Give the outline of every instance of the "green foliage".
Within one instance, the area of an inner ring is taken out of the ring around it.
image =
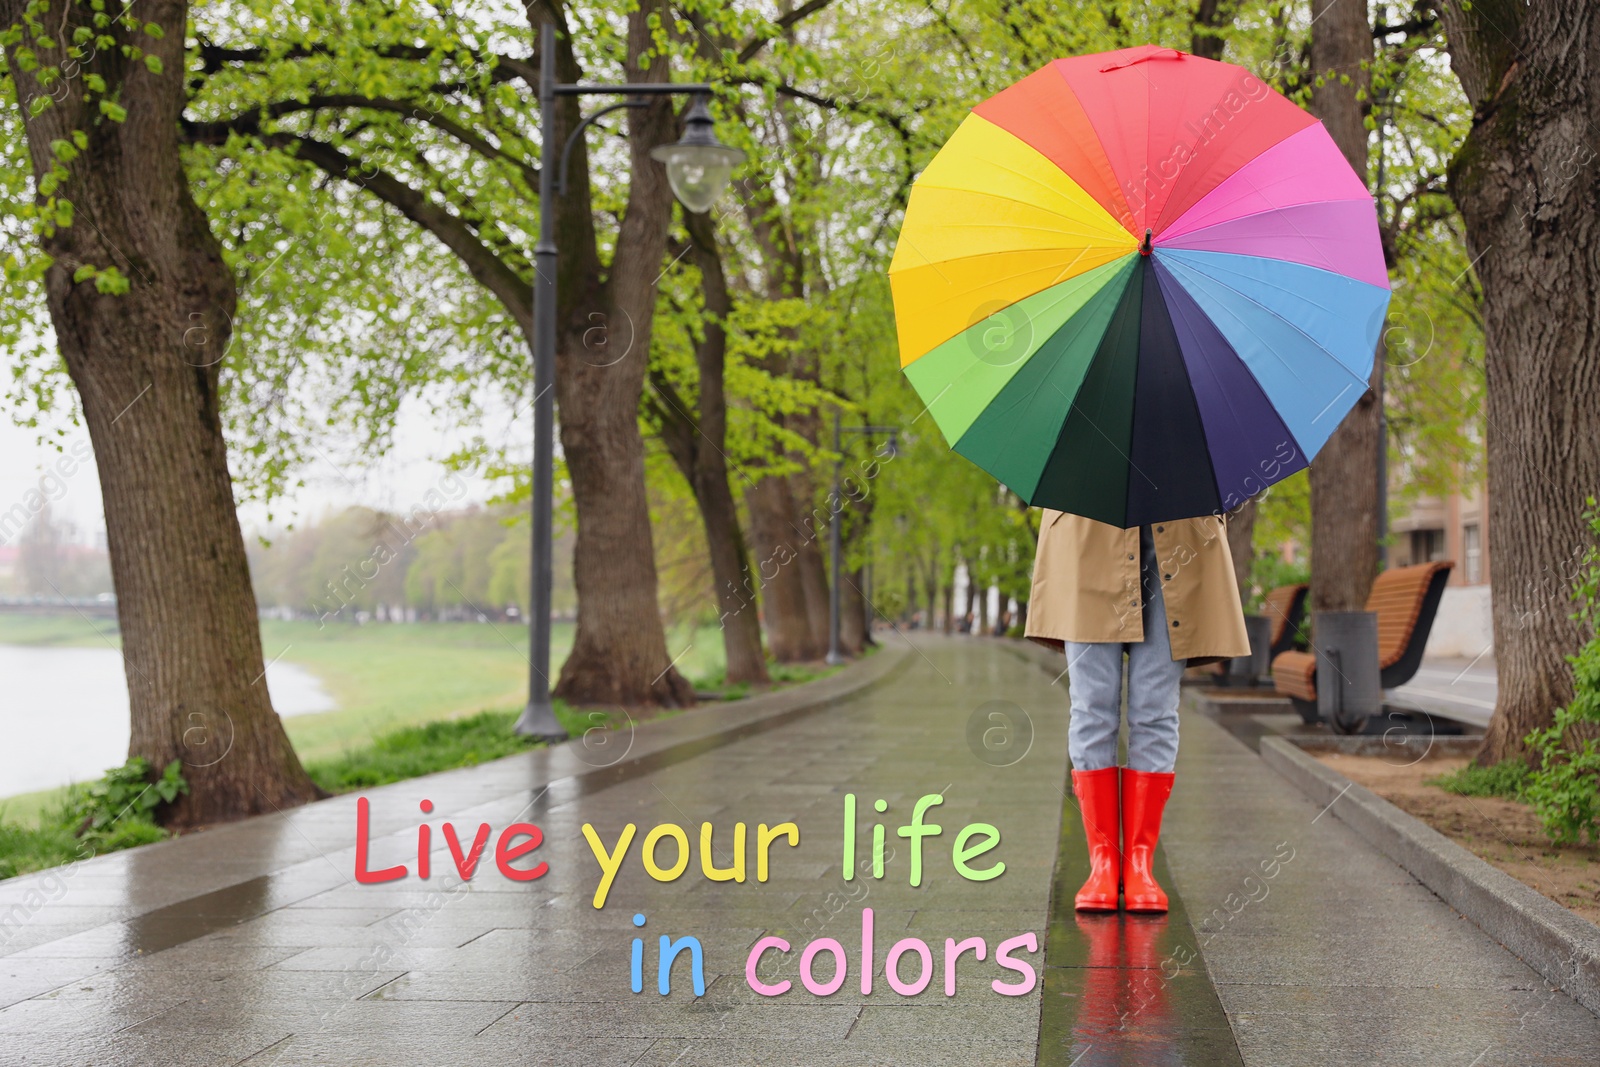
[[[530,561],[529,524],[525,509],[467,507],[453,510],[466,485],[447,476],[440,489],[408,513],[393,514],[359,506],[323,516],[320,520],[270,536],[270,543],[251,545],[252,574],[259,602],[265,607],[318,619],[326,625],[357,622],[361,613],[375,614],[378,608],[412,608],[423,618],[501,616],[513,608],[518,618],[527,606]],[[558,532],[555,560],[554,609],[568,615],[576,608],[570,568],[571,538]]]
[[[75,787],[69,793],[66,807],[67,823],[100,852],[162,839],[167,835],[155,822],[157,808],[189,793],[189,786],[181,770],[181,760],[172,760],[157,777],[143,757],[133,757],[120,767],[108,769],[101,779]]]
[[[164,840],[169,834],[155,822],[156,810],[190,791],[178,760],[172,761],[160,775],[153,775],[148,761],[136,756],[122,766],[108,769],[102,779],[70,787],[63,801],[54,810],[42,813],[37,827],[6,820],[0,809],[0,879],[56,866],[99,854]]]
[[[1473,797],[1496,797],[1513,800],[1525,800],[1530,774],[1529,766],[1521,760],[1512,759],[1487,767],[1470,763],[1456,771],[1426,780],[1426,784],[1433,785],[1451,793]]]
[[[240,307],[227,348],[212,354],[203,332],[186,341],[221,364],[230,457],[241,497],[274,500],[325,459],[345,471],[388,450],[401,405],[421,402],[440,421],[475,435],[452,461],[498,480],[505,503],[526,498],[525,435],[485,430],[504,409],[525,412],[529,394],[524,293],[531,284],[541,130],[528,72],[535,47],[526,11],[493,4],[465,15],[417,0],[329,5],[317,0],[214,0],[192,6],[188,66],[160,75],[189,77],[184,160],[191,186],[240,281]],[[1150,42],[1192,51],[1197,35],[1304,104],[1310,17],[1305,0],[1239,0],[1212,27],[1197,26],[1194,1],[1022,0],[834,0],[780,30],[775,7],[743,0],[683,0],[654,29],[676,79],[713,82],[719,136],[750,155],[714,216],[734,304],[727,317],[728,460],[737,498],[763,477],[794,474],[799,510],[823,515],[834,462],[857,476],[843,527],[849,568],[871,567],[881,614],[934,614],[957,566],[1025,601],[1039,515],[948,448],[900,371],[887,269],[911,182],[974,105],[1056,57]],[[1412,28],[1383,37],[1372,70],[1370,179],[1392,260],[1387,400],[1396,502],[1468,482],[1481,471],[1482,348],[1470,264],[1442,174],[1471,117],[1445,61],[1437,21],[1378,0],[1373,22]],[[71,224],[70,171],[85,162],[83,130],[51,145],[51,170],[33,184],[12,79],[0,76],[0,350],[11,356],[10,394],[32,412],[70,404],[44,314],[36,226]],[[526,596],[526,524],[460,546],[428,533],[405,546],[422,566],[393,567],[359,595],[372,601],[393,574],[405,595],[447,611],[468,601],[502,607]],[[672,536],[657,538],[667,609],[686,619],[716,611],[688,487],[654,441],[646,465],[653,516]],[[650,378],[692,408],[700,394],[694,347],[706,328],[700,278],[674,229],[649,349]],[[585,135],[591,180],[568,195],[588,197],[603,276],[627,200],[631,170],[612,118]],[[627,0],[587,0],[562,6],[586,80],[623,80]],[[159,62],[138,50],[162,31],[114,1],[92,25],[70,27],[74,49],[123,48],[131,69]],[[1295,475],[1262,501],[1257,545],[1308,544],[1306,479]],[[460,225],[451,248],[373,192],[381,175]],[[62,33],[36,2],[13,40],[18,67],[56,65],[38,38]],[[339,550],[306,568],[315,585],[283,601],[300,606],[370,547],[345,528]],[[879,438],[850,437],[836,457],[826,430],[836,409],[850,422],[899,426],[900,455],[887,461]],[[114,120],[119,87],[88,73],[83,86]],[[111,293],[129,284],[113,267],[90,265],[81,279]],[[313,144],[349,160],[342,178],[313,165]],[[515,309],[483,283],[492,275],[516,280]],[[648,398],[640,416],[647,435],[661,426]],[[468,245],[485,253],[472,271],[456,253]],[[610,339],[613,324],[595,307],[597,335]]]
[[[1472,124],[1471,110],[1457,81],[1447,74],[1446,44],[1441,21],[1424,17],[1377,40],[1378,50],[1371,66],[1369,182],[1376,199],[1393,291],[1380,353],[1385,362],[1385,410],[1389,432],[1392,507],[1403,508],[1422,495],[1442,495],[1480,482],[1484,466],[1480,409],[1484,398],[1483,343],[1479,301],[1460,219],[1447,192],[1447,168]],[[1371,6],[1374,25],[1401,26],[1423,9],[1384,0]]]
[[[1547,832],[1556,843],[1578,843],[1586,836],[1592,842],[1600,842],[1600,511],[1593,496],[1588,498],[1583,517],[1595,539],[1587,548],[1572,592],[1578,609],[1573,616],[1583,622],[1591,637],[1577,655],[1568,657],[1573,666],[1574,698],[1570,704],[1557,711],[1550,727],[1534,731],[1524,740],[1539,759],[1537,769],[1531,773],[1525,796],[1539,814]]]
[[[1244,608],[1248,613],[1260,613],[1264,605],[1266,595],[1275,589],[1283,586],[1307,583],[1310,577],[1309,563],[1303,559],[1285,560],[1281,554],[1271,551],[1257,552],[1253,560],[1250,575],[1251,594]]]

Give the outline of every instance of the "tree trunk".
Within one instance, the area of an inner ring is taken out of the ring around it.
[[[1375,358],[1369,389],[1346,416],[1312,464],[1310,475],[1311,531],[1311,577],[1310,610],[1361,610],[1379,567],[1377,482],[1383,359]],[[1374,49],[1365,4],[1336,0],[1312,0],[1311,70],[1315,80],[1309,110],[1320,119],[1356,173],[1366,180],[1369,136],[1363,122]]]
[[[746,491],[746,500],[757,557],[755,568],[760,584],[761,602],[770,648],[775,660],[782,663],[806,662],[821,659],[826,651],[826,640],[818,642],[812,629],[800,569],[799,541],[793,521],[794,507],[788,478],[773,475],[761,479]]]
[[[727,419],[724,374],[726,350],[726,321],[731,303],[711,216],[683,213],[690,240],[690,257],[701,274],[705,305],[702,336],[695,346],[698,375],[698,411],[696,416],[665,379],[652,373],[656,392],[665,406],[661,412],[668,449],[693,491],[703,521],[718,599],[728,683],[764,684],[770,681],[761,644],[760,620],[756,603],[756,586],[728,477],[728,462],[725,452]]]
[[[803,471],[788,477],[792,496],[799,511],[789,520],[795,532],[794,545],[797,556],[797,569],[812,643],[824,650],[828,648],[831,615],[830,578],[825,550],[828,543],[831,499],[819,507],[814,503],[819,497],[809,472]],[[816,429],[812,428],[800,430],[814,443]]]
[[[947,635],[951,634],[955,629],[954,610],[954,587],[953,580],[943,586],[942,592],[943,596],[944,614],[942,625],[943,632]]]
[[[861,654],[866,642],[866,623],[870,611],[864,591],[864,567],[853,571],[843,571],[840,587],[840,648],[846,655],[855,656]]]
[[[1258,501],[1252,497],[1228,516],[1226,528],[1232,565],[1240,592],[1242,603],[1248,603],[1251,592],[1251,575],[1254,558],[1254,529],[1258,511]]]
[[[169,826],[190,827],[298,805],[318,795],[290,745],[268,695],[254,592],[234,504],[219,410],[220,363],[229,343],[236,300],[236,282],[187,184],[179,152],[187,4],[172,0],[149,0],[138,16],[165,31],[160,39],[114,24],[99,31],[158,56],[166,73],[156,74],[109,46],[80,61],[56,104],[24,119],[35,176],[45,176],[55,162],[51,146],[80,132],[88,138],[58,196],[73,203],[77,223],[45,235],[47,301],[60,350],[78,392],[99,469],[131,712],[130,756],[144,757],[157,769],[179,759],[192,791],[161,815]],[[120,269],[129,285],[122,295],[101,294],[93,280],[74,281],[74,273],[84,267]],[[105,79],[105,97],[127,109],[125,122],[109,121],[85,98],[88,75]],[[71,41],[74,28],[88,25],[89,7],[69,3],[49,28],[56,41]],[[7,58],[22,101],[47,93],[7,48]],[[66,57],[23,33],[46,66],[59,65]],[[21,0],[0,0],[0,27],[20,17]]]
[[[1221,31],[1231,20],[1232,3],[1227,0],[1199,0],[1193,18],[1190,52],[1198,57],[1214,60],[1221,60],[1225,49],[1225,39]]]
[[[860,611],[862,631],[862,649],[877,647],[877,642],[874,635],[874,625],[877,615],[875,600],[876,594],[873,589],[871,573],[867,567],[863,567],[860,573],[863,593],[860,603]]]
[[[561,315],[566,327],[559,355],[556,387],[561,439],[578,516],[573,573],[578,593],[577,632],[553,695],[575,704],[601,704],[686,706],[694,701],[691,687],[671,663],[657,601],[658,585],[644,474],[644,452],[638,422],[660,272],[664,261],[672,198],[664,168],[648,156],[652,147],[675,140],[675,121],[668,97],[657,96],[645,107],[629,111],[630,189],[609,277],[598,295],[591,280],[562,269]],[[667,57],[653,50],[652,23],[665,16],[661,0],[648,0],[628,16],[629,81],[666,81],[670,72]],[[569,229],[580,242],[588,222],[576,219],[570,204],[588,200],[581,196],[563,202],[560,242],[566,248]],[[563,113],[564,129],[573,128],[575,103]],[[650,56],[643,68],[635,59]]]
[[[1573,699],[1572,670],[1564,658],[1581,648],[1585,631],[1571,616],[1570,583],[1589,535],[1581,520],[1582,500],[1600,485],[1600,435],[1594,402],[1600,390],[1600,183],[1592,132],[1600,118],[1600,13],[1589,0],[1550,0],[1529,6],[1515,0],[1479,0],[1471,5],[1447,4],[1443,11],[1453,67],[1475,111],[1472,130],[1450,167],[1450,189],[1465,221],[1468,249],[1482,287],[1487,381],[1486,429],[1494,648],[1498,672],[1498,702],[1478,759],[1488,764],[1527,753],[1523,740],[1531,730],[1550,725],[1554,710]]]

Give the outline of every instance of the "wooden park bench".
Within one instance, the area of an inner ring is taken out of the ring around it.
[[[1305,582],[1277,587],[1270,591],[1264,599],[1261,615],[1270,621],[1268,664],[1272,663],[1280,653],[1292,650],[1295,646],[1295,638],[1304,620],[1309,587]],[[1226,683],[1229,679],[1232,660],[1222,660],[1210,668],[1220,682]],[[1255,684],[1254,678],[1234,684]]]
[[[1439,561],[1386,570],[1374,581],[1364,609],[1377,615],[1380,686],[1386,690],[1405,684],[1416,673],[1453,564],[1449,561]],[[1272,661],[1273,682],[1279,693],[1286,695],[1307,724],[1320,721],[1316,682],[1317,660],[1314,652],[1289,651],[1278,653]]]

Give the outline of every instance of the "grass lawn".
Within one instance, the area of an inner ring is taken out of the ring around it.
[[[483,710],[517,710],[525,703],[528,671],[528,635],[525,627],[502,624],[446,623],[332,625],[319,629],[316,622],[267,621],[263,623],[263,648],[267,660],[279,656],[316,676],[339,710],[285,719],[285,726],[301,759],[309,765],[363,747],[396,728],[472,715]],[[695,681],[721,672],[723,661],[720,634],[713,628],[690,637],[681,633],[668,637],[672,654],[684,653],[678,668]],[[559,623],[552,636],[552,661],[558,665],[570,651],[574,626]]]
[[[0,644],[41,647],[121,647],[116,619],[92,619],[75,615],[46,616],[0,613]]]

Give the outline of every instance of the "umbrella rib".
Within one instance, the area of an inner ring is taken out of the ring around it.
[[[1181,234],[1178,240],[1188,240],[1209,231],[1249,219],[1257,219],[1266,216],[1277,216],[1294,231],[1293,236],[1305,242],[1308,248],[1323,260],[1325,264],[1313,264],[1295,259],[1288,259],[1256,253],[1236,253],[1223,251],[1219,249],[1189,249],[1197,251],[1209,251],[1218,254],[1231,254],[1290,262],[1325,270],[1349,279],[1351,276],[1333,266],[1331,260],[1322,249],[1321,241],[1303,231],[1286,212],[1298,209],[1336,203],[1362,203],[1366,201],[1350,198],[1342,200],[1329,200],[1282,206],[1238,216]]]
[[[1371,196],[1363,198],[1353,197],[1343,197],[1273,205],[1262,209],[1229,216],[1184,230],[1174,238],[1170,233],[1157,232],[1157,238],[1165,236],[1167,240],[1182,239],[1217,227],[1229,225],[1235,222],[1294,209],[1337,203],[1371,203]],[[1168,232],[1182,221],[1181,217],[1167,227]],[[1252,183],[1251,188],[1259,194],[1261,190]]]
[[[968,289],[957,295],[967,295],[980,289],[992,287],[1007,282],[1013,281],[1044,270],[1051,269],[1048,267],[1042,267],[1025,270],[1021,270],[1014,273],[998,277],[991,278],[975,289]],[[1079,275],[1070,275],[1064,277],[1058,273],[1054,281],[1041,286],[1040,288],[1013,301],[1013,303],[1051,287],[1053,285],[1068,280],[1072,277],[1076,277]],[[1070,263],[1063,270],[1069,269],[1080,259],[1084,253],[1080,250],[1080,254]],[[987,253],[983,255],[993,255],[997,256],[1015,254],[1014,253],[999,253]],[[970,257],[963,257],[963,259],[975,259],[984,258],[981,256],[974,256]],[[1117,257],[1106,262],[1113,263],[1124,257]],[[936,265],[931,262],[925,265],[936,270]],[[958,261],[952,260],[940,261],[942,262],[949,263]],[[958,334],[951,336],[959,336],[959,332]]]
[[[1011,446],[1025,420],[1018,418],[1013,418],[1005,435],[1004,443],[997,450],[996,455],[1003,455],[1010,452]],[[1031,392],[1018,397],[1007,405],[1005,410],[1008,414],[1020,408],[1024,410],[1030,410],[1033,404],[1039,400],[1039,392]],[[1038,358],[1039,354],[1050,340],[1060,336],[1062,332],[1074,323],[1085,309],[1081,308],[1046,338],[1029,358]],[[998,410],[996,403],[1004,393],[1003,388],[984,411],[984,415],[988,415],[990,411]],[[1049,374],[1056,368],[1052,367],[1044,373],[1052,387],[1065,396],[1059,385],[1049,378]],[[1088,320],[1086,319],[1074,328],[1073,338],[1081,335],[1086,326]],[[1104,291],[1105,286],[1101,286],[1085,303],[1085,308]],[[1067,414],[1063,416],[1055,431],[1055,439],[1059,439],[1061,428],[1065,425]],[[1070,348],[1070,344],[1065,344],[1062,353],[1058,354],[1057,359],[1061,359]],[[1050,459],[1047,453],[1044,463],[1040,465],[1039,476],[1042,476],[1043,469]],[[1037,487],[1038,476],[1029,490],[1030,496]],[[1114,278],[1107,281],[1106,286],[1115,284]],[[953,447],[960,445],[960,439],[953,443]],[[1088,364],[1086,362],[1083,373],[1087,373]],[[1119,268],[1119,273],[1127,268]],[[1069,409],[1068,414],[1070,414],[1070,397],[1069,400]],[[1089,361],[1092,362],[1092,354]],[[972,430],[970,425],[968,431]],[[966,436],[965,431],[962,436]]]
[[[964,384],[971,374],[981,366],[995,366],[987,361],[984,356],[976,352],[970,352],[967,364],[951,375],[950,382],[940,393],[934,400],[929,402],[928,407],[924,409],[924,414],[941,397],[951,388],[959,384]],[[1017,365],[1017,371],[1021,371],[1021,366],[1038,354],[1049,341],[1053,337],[1070,322],[1073,316],[1069,315],[1055,330],[1048,334],[1015,360],[1013,361]],[[1014,373],[1009,377],[995,390],[994,397],[991,398],[991,402],[999,396],[1014,377],[1016,372],[1012,372]],[[1046,307],[1052,306],[1070,298],[1070,296],[1065,294],[1059,297]],[[1039,292],[1046,292],[1050,287],[1048,286]],[[1042,313],[1045,309],[1042,308],[1038,310]],[[970,429],[971,423],[965,428]],[[961,432],[965,434],[965,429]],[[1009,307],[1017,306],[1014,304]],[[962,336],[958,333],[957,337]],[[976,416],[973,421],[976,422]],[[919,414],[918,419],[922,416]],[[988,321],[986,319],[980,321]],[[1009,310],[1009,308],[1002,310]]]
[[[937,259],[930,259],[918,249],[913,249],[919,256],[923,256],[926,261],[923,265],[931,266],[938,262],[947,264],[993,256],[1036,253],[1063,252],[1074,252],[1074,263],[1090,252],[1096,250],[1117,251],[1121,246],[1105,244],[1062,244],[1023,247],[994,251],[945,256]],[[1136,246],[1129,243],[1126,252],[1121,252],[1115,258],[1131,253]],[[973,228],[982,229],[983,227],[973,224]]]
[[[1313,347],[1322,352],[1347,375],[1365,388],[1368,383],[1347,366],[1333,353],[1297,324],[1280,313],[1265,305],[1233,285],[1211,274],[1190,266],[1183,264],[1188,269],[1192,270],[1234,293],[1248,303],[1258,308],[1265,313],[1283,323],[1293,331],[1301,336]],[[1314,305],[1332,316],[1331,310],[1319,304]],[[1360,284],[1368,284],[1358,282],[1343,275],[1334,276]],[[1292,366],[1278,357],[1281,362],[1293,372]],[[1233,253],[1206,253],[1212,255],[1237,255]],[[1251,333],[1259,341],[1259,337],[1252,328]],[[1263,282],[1254,282],[1264,286],[1268,284]],[[1305,265],[1301,265],[1313,269],[1321,269]],[[1262,257],[1240,257],[1244,258],[1264,258]],[[1283,292],[1289,292],[1278,287]],[[1301,378],[1297,373],[1296,378]],[[1335,272],[1324,272],[1331,274]],[[1250,329],[1246,324],[1245,328]]]
[[[1214,330],[1227,349],[1229,358],[1235,360],[1254,384],[1280,421],[1298,453],[1304,455],[1304,449],[1275,407],[1255,372],[1240,356],[1232,344],[1196,304],[1195,308]],[[1199,347],[1197,361],[1215,385],[1215,392],[1226,406],[1228,414],[1235,426],[1246,425],[1235,405],[1233,393],[1221,387],[1221,380],[1204,348]],[[1198,332],[1186,309],[1168,300],[1166,304],[1169,316],[1182,319],[1188,333],[1194,337]],[[1169,285],[1182,287],[1171,274],[1165,264],[1157,263],[1158,284],[1163,290]],[[1186,371],[1190,371],[1189,360],[1185,354],[1184,361]],[[1200,408],[1198,394],[1195,394],[1197,409]],[[1217,487],[1220,499],[1222,492],[1220,482]],[[1190,384],[1193,393],[1193,375],[1191,371]],[[1180,337],[1180,354],[1184,347]],[[1202,410],[1202,425],[1206,419]]]
[[[1078,405],[1075,399],[1067,396],[1053,381],[1051,385],[1067,400],[1069,407],[1069,419],[1071,412],[1078,412],[1090,426],[1096,430],[1129,465],[1130,469],[1137,471],[1150,485],[1154,489],[1159,490],[1159,486],[1135,464],[1131,457],[1124,452],[1098,425],[1085,409]],[[1064,433],[1066,419],[1063,419],[1063,431]]]
[[[1071,187],[1082,195],[1085,216],[1096,223],[1109,235],[1131,237],[1128,230],[1116,221],[1114,217],[1078,183],[1053,163],[1049,163]],[[1071,217],[1065,213],[1035,200],[1024,200],[1019,197],[964,185],[943,184],[936,176],[931,180],[925,177],[916,184],[923,188],[943,190],[1010,201],[1062,217]],[[1078,206],[1076,202],[1060,188],[999,162],[990,161],[990,165],[996,169],[1012,175],[1045,191],[1051,199],[1060,200]],[[1109,228],[1100,222],[1102,218],[1109,223]]]

